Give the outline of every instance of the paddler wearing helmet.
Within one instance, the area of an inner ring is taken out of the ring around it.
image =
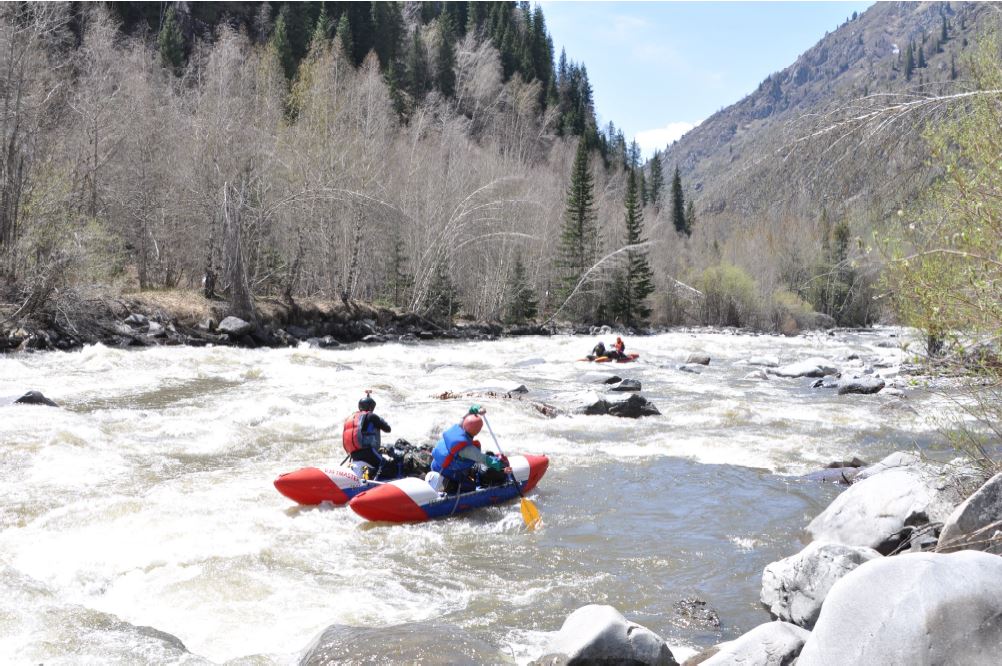
[[[440,473],[446,482],[445,488],[446,493],[473,491],[478,485],[483,487],[502,484],[507,482],[510,471],[506,457],[483,452],[479,441],[474,439],[480,432],[483,426],[483,419],[480,415],[486,413],[485,409],[478,405],[472,405],[462,420],[445,431],[433,449],[431,471]]]
[[[381,452],[381,432],[391,433],[391,426],[379,416],[374,413],[376,402],[371,396],[371,391],[367,390],[365,396],[358,403],[358,411],[345,420],[343,427],[342,440],[345,451],[350,457],[353,462],[359,462],[372,467],[373,471],[370,478],[375,478],[384,462]]]

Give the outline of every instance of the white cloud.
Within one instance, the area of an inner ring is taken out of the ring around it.
[[[645,157],[651,156],[655,150],[662,150],[670,143],[678,139],[685,133],[699,124],[682,121],[668,123],[665,127],[641,131],[636,134],[635,138]]]

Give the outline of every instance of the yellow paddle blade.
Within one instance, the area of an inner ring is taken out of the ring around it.
[[[525,498],[522,498],[520,508],[523,519],[526,525],[530,530],[533,529],[541,523],[541,516],[536,506],[532,502]]]

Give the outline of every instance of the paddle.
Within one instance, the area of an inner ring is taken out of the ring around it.
[[[517,480],[512,472],[511,479],[521,499],[520,506],[521,514],[526,525],[530,530],[535,528],[541,521],[541,516],[535,504],[526,498],[521,489]],[[499,453],[504,457],[504,453],[486,417],[481,410],[480,414],[488,428],[490,434]]]

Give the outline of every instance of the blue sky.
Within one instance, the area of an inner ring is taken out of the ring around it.
[[[799,55],[844,22],[855,11],[862,13],[872,2],[617,2],[541,1],[557,57],[564,47],[570,60],[585,64],[593,89],[597,113],[603,126],[610,120],[623,130],[628,142],[635,136],[647,156],[666,145],[695,124],[752,92],[765,77],[790,65]]]

